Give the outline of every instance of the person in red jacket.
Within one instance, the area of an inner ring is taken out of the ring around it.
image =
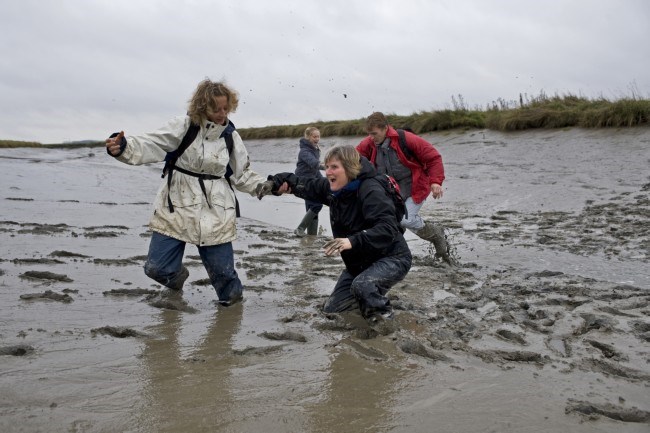
[[[398,132],[388,122],[383,113],[375,112],[366,119],[365,125],[368,136],[360,142],[356,148],[358,152],[372,163],[380,174],[386,174],[395,178],[400,187],[401,194],[405,202],[407,213],[401,223],[404,228],[408,229],[421,238],[433,243],[437,256],[450,263],[449,247],[444,233],[444,229],[440,224],[420,218],[419,211],[430,193],[434,199],[442,198],[443,194],[442,184],[445,178],[443,162],[440,154],[429,142],[409,131],[404,131],[406,148],[406,153],[400,146]]]

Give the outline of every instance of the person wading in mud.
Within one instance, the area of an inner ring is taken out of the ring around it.
[[[320,133],[316,127],[307,127],[304,133],[304,137],[300,139],[299,143],[300,147],[295,174],[301,177],[321,178],[323,177],[320,171],[323,167],[320,161],[320,147],[319,149]],[[307,235],[318,235],[318,215],[323,206],[321,203],[309,200],[305,200],[306,213],[299,225],[294,231],[297,236],[301,237],[305,236],[305,230]]]
[[[159,130],[143,135],[125,137],[124,132],[115,133],[105,141],[108,153],[116,159],[130,165],[167,161],[163,176],[167,176],[158,193],[150,223],[152,234],[144,270],[146,275],[171,290],[180,291],[189,274],[182,262],[186,242],[196,245],[220,304],[227,306],[242,300],[243,287],[234,266],[232,241],[236,238],[237,203],[233,187],[254,196],[266,179],[250,169],[248,154],[242,140],[228,116],[238,107],[238,94],[224,84],[206,79],[199,84],[190,101],[187,115],[175,118]],[[179,147],[182,143],[190,145],[178,157]],[[188,140],[190,128],[195,134],[193,139]]]
[[[404,228],[409,230],[421,238],[432,243],[435,248],[437,256],[450,263],[451,259],[448,244],[444,233],[444,229],[440,224],[425,220],[418,213],[430,193],[434,199],[440,199],[443,195],[442,183],[445,178],[443,162],[440,154],[430,143],[409,131],[404,131],[404,149],[400,143],[400,138],[397,130],[390,126],[384,114],[380,112],[375,112],[366,119],[365,125],[368,136],[359,143],[356,148],[358,152],[369,160],[376,168],[379,174],[386,174],[395,178],[399,185],[401,194],[405,202],[407,211],[401,223]]]
[[[329,206],[331,227],[334,239],[325,243],[324,252],[326,256],[340,255],[345,265],[332,293],[322,309],[327,313],[336,313],[360,308],[361,313],[369,322],[374,323],[393,317],[393,310],[386,295],[390,288],[405,277],[411,266],[412,256],[397,218],[395,206],[384,185],[385,175],[378,176],[374,168],[366,158],[360,156],[353,146],[337,146],[330,149],[325,156],[325,178],[303,178],[291,173],[281,173],[271,176],[258,195],[260,199],[265,195],[272,193],[277,194],[287,190],[299,197],[321,203]]]

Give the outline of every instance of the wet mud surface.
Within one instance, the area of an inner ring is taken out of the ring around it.
[[[0,431],[237,431],[518,432],[644,432],[650,429],[650,201],[650,130],[618,131],[567,131],[506,135],[485,132],[434,136],[446,161],[448,184],[443,202],[426,204],[422,213],[445,224],[457,263],[454,267],[434,259],[430,246],[411,235],[406,236],[415,256],[411,272],[389,292],[396,318],[371,326],[356,313],[324,315],[320,310],[343,267],[339,258],[326,258],[320,250],[327,236],[295,238],[290,231],[302,216],[303,203],[288,196],[259,202],[239,194],[245,217],[238,220],[239,239],[234,243],[236,267],[246,287],[244,302],[227,308],[218,305],[195,247],[187,246],[184,263],[191,272],[182,293],[169,291],[146,278],[142,271],[148,244],[146,200],[157,190],[157,169],[124,167],[97,158],[83,159],[66,158],[66,150],[36,156],[33,150],[5,151],[16,174],[33,173],[34,185],[4,169],[3,216],[0,220],[0,310]],[[277,140],[250,143],[251,157],[261,173],[292,170],[293,148]],[[38,180],[59,169],[55,192],[40,190]],[[606,187],[600,182],[603,168],[615,174]],[[125,179],[149,187],[134,192]],[[326,213],[320,220],[327,234]]]

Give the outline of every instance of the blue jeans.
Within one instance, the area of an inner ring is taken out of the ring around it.
[[[390,288],[405,277],[411,266],[411,253],[398,256],[385,257],[375,262],[355,277],[346,270],[342,272],[332,293],[324,305],[323,311],[327,313],[341,312],[359,308],[364,317],[368,317],[375,313],[385,313],[393,310],[386,295]]]
[[[167,287],[180,288],[187,275],[182,263],[186,243],[168,236],[153,231],[151,239],[147,260],[144,266],[145,274],[159,283]],[[232,243],[210,246],[197,246],[202,261],[211,282],[217,294],[219,301],[230,301],[241,297],[243,292],[243,286],[234,267],[234,259]]]

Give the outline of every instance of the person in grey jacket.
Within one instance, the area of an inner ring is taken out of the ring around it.
[[[299,143],[300,147],[295,175],[306,178],[322,178],[323,176],[320,170],[324,168],[320,160],[320,149],[319,145],[320,137],[320,132],[316,127],[310,126],[305,130],[303,139],[302,137]],[[307,235],[318,235],[318,215],[323,206],[321,203],[306,199],[305,202],[306,213],[299,225],[293,232],[300,237]]]
[[[107,153],[125,164],[136,165],[165,161],[177,150],[191,123],[199,130],[196,137],[177,160],[158,191],[149,225],[153,232],[144,269],[146,275],[172,290],[181,290],[189,274],[182,261],[186,243],[195,244],[221,305],[230,305],[242,299],[243,287],[234,266],[232,241],[236,238],[236,199],[233,187],[254,196],[257,188],[267,179],[251,170],[248,154],[242,140],[228,116],[238,107],[238,94],[223,83],[206,80],[200,82],[190,101],[187,115],[175,118],[157,131],[136,136],[125,136],[124,131],[114,134],[106,140]],[[233,144],[230,152],[227,145],[229,139]]]

